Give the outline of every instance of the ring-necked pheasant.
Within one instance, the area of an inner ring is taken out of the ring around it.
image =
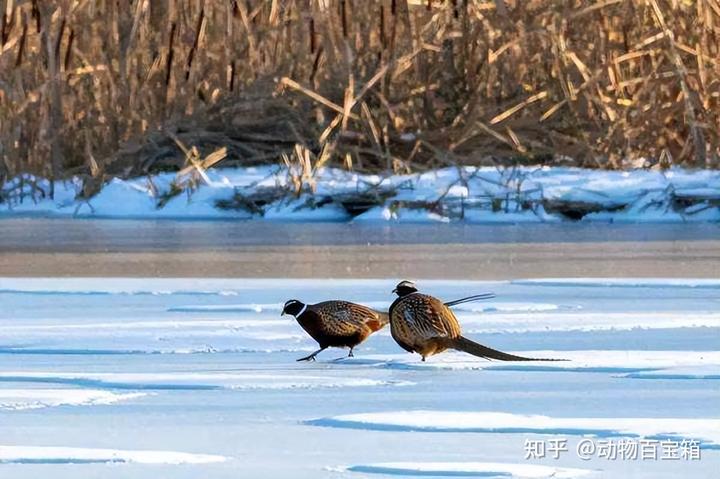
[[[352,357],[354,348],[365,340],[368,336],[384,327],[389,321],[388,313],[380,312],[359,304],[346,301],[334,300],[308,305],[294,299],[286,302],[281,315],[288,314],[293,315],[304,330],[319,343],[320,349],[305,357],[298,359],[298,361],[315,360],[316,355],[329,347],[346,347],[350,349],[348,357]],[[467,297],[445,303],[446,306],[450,306],[495,297],[491,292]]]
[[[389,311],[391,330],[392,336],[401,347],[409,352],[416,352],[421,355],[423,362],[429,356],[442,352],[448,349],[454,349],[466,352],[475,356],[506,361],[519,361],[548,360],[523,357],[502,352],[476,343],[462,336],[460,325],[450,308],[437,298],[424,294],[419,293],[414,283],[407,281],[401,281],[392,292],[399,296],[392,304]]]
[[[320,349],[305,357],[299,359],[296,361],[315,360],[316,355],[329,347],[346,347],[350,349],[348,357],[353,357],[353,349],[373,333],[383,328],[388,322],[388,315],[374,310],[365,306],[347,301],[335,300],[308,305],[296,300],[289,300],[285,304],[281,315],[288,314],[293,315],[304,330],[319,343]]]

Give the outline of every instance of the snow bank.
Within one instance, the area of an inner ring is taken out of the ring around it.
[[[443,476],[458,477],[501,477],[531,479],[549,478],[564,479],[571,479],[586,476],[596,471],[585,469],[557,467],[528,464],[496,463],[485,462],[390,462],[381,463],[354,465],[341,469],[347,471],[374,474],[409,476],[428,476],[439,477]]]
[[[204,464],[225,462],[229,459],[224,456],[167,451],[140,451],[108,449],[61,447],[24,446],[0,446],[0,464],[78,464],[113,463],[160,464],[169,464],[173,465],[186,464]]]
[[[51,186],[47,180],[25,177],[15,178],[4,185],[3,192],[8,201],[0,205],[0,215],[41,215],[116,218],[176,218],[243,219],[262,216],[270,220],[325,221],[354,221],[445,222],[456,220],[483,223],[553,222],[571,219],[607,222],[657,222],[720,221],[720,172],[711,170],[692,171],[680,169],[661,171],[636,170],[619,172],[556,167],[499,169],[490,167],[447,168],[415,175],[361,175],[337,169],[320,169],[315,176],[315,192],[297,198],[286,196],[257,204],[257,208],[232,208],[247,203],[233,200],[239,195],[246,199],[261,191],[284,188],[288,181],[288,171],[283,167],[265,167],[208,170],[209,181],[190,193],[173,194],[174,173],[163,173],[152,177],[127,180],[113,179],[94,197],[87,200],[75,199],[83,186],[78,179],[56,183],[54,201],[37,192],[48,192]],[[30,191],[29,182],[36,184],[40,190]]]
[[[493,412],[463,412],[430,410],[402,411],[343,415],[306,421],[308,425],[371,430],[476,433],[522,433],[560,435],[580,435],[602,437],[614,437],[623,436],[659,439],[684,439],[700,441],[704,445],[714,447],[720,445],[720,419],[658,418],[633,418],[615,417],[607,418],[569,417],[554,417]]]

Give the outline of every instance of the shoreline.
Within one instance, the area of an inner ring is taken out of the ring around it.
[[[48,217],[112,219],[183,220],[190,219],[353,222],[393,224],[442,223],[496,224],[500,223],[547,224],[575,222],[626,223],[720,223],[720,171],[674,168],[666,171],[648,170],[611,171],[560,167],[524,167],[500,169],[489,167],[449,167],[412,174],[360,174],[335,168],[320,168],[308,178],[300,177],[295,169],[271,166],[240,168],[218,168],[185,173],[163,173],[152,176],[110,180],[92,197],[84,198],[82,181],[78,178],[53,183],[45,179],[17,177],[0,186],[0,217],[44,215]],[[49,190],[55,190],[54,200],[46,197]]]

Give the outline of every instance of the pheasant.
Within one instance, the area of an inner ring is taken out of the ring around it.
[[[380,312],[359,304],[346,301],[334,300],[308,305],[294,299],[286,302],[281,315],[289,314],[294,316],[302,328],[314,339],[319,343],[320,349],[296,361],[315,360],[316,355],[329,347],[350,347],[348,357],[353,357],[353,349],[373,333],[383,328],[389,321],[388,313]],[[445,303],[446,307],[494,297],[493,293],[484,293],[463,298]]]
[[[547,360],[518,356],[502,352],[476,343],[462,336],[461,329],[456,317],[447,305],[435,297],[419,293],[414,283],[407,281],[401,281],[392,292],[399,296],[391,305],[389,313],[392,336],[401,347],[409,352],[416,352],[421,355],[424,362],[427,356],[440,353],[448,349],[456,349],[482,358],[506,361],[522,361]]]
[[[319,343],[320,349],[305,357],[298,359],[297,361],[313,361],[318,354],[329,347],[346,347],[350,349],[348,357],[353,357],[353,349],[373,333],[383,328],[388,322],[388,315],[359,304],[338,300],[327,301],[309,305],[293,299],[286,302],[281,315],[288,314],[294,316],[302,328],[314,339]]]

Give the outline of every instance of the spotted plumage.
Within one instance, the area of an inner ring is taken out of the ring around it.
[[[429,295],[419,293],[413,282],[407,281],[400,282],[394,291],[398,296],[391,306],[389,313],[392,336],[401,347],[409,352],[418,352],[424,361],[426,357],[443,352],[447,349],[454,349],[466,352],[473,355],[489,359],[524,361],[535,359],[508,354],[486,347],[472,341],[462,336],[461,328],[454,314],[448,306],[438,299]]]
[[[297,300],[290,300],[285,304],[282,314],[290,314],[294,316],[302,328],[314,339],[318,342],[320,349],[308,356],[298,359],[298,361],[307,360],[314,360],[318,353],[329,347],[350,348],[349,357],[353,356],[353,348],[364,341],[368,336],[384,327],[388,322],[388,315],[359,304],[339,300],[327,301],[311,305],[307,305]]]
[[[419,293],[414,293],[401,300],[396,301],[391,308],[391,334],[398,344],[409,352],[418,352],[424,357],[441,352],[448,347],[442,339],[460,337],[460,328],[452,312],[438,299]]]

